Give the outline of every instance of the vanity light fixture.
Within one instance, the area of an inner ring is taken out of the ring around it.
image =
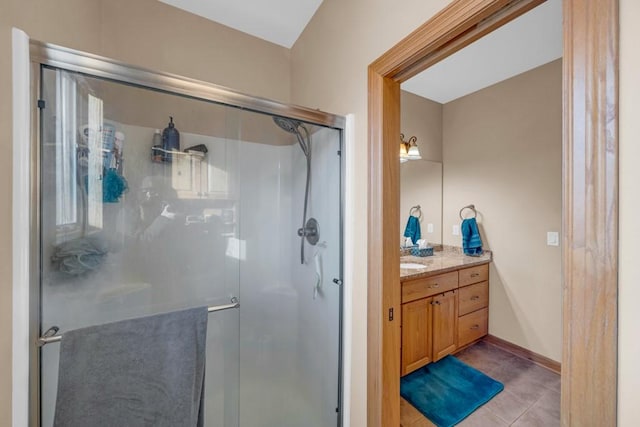
[[[401,133],[400,152],[400,162],[403,163],[409,160],[420,160],[421,156],[417,146],[417,139],[414,135],[407,141],[404,140],[404,134]]]
[[[400,162],[403,163],[408,161],[409,160],[408,155],[408,150],[407,146],[408,144],[403,141],[404,136],[405,135],[401,134],[400,151]]]

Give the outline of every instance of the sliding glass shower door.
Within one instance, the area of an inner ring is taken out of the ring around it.
[[[340,425],[341,227],[340,134],[338,130],[210,102],[43,66],[41,70],[40,177],[40,330],[47,344],[40,347],[40,400],[37,404],[42,426],[53,426],[59,361],[59,336],[63,341],[65,331],[198,306],[224,309],[209,313],[207,341],[205,392],[205,426],[297,426],[319,427]]]
[[[339,415],[340,309],[340,138],[338,131],[289,121],[289,131],[295,128],[299,134],[286,132],[269,121],[268,126],[262,129],[270,134],[276,147],[262,143],[242,144],[238,153],[242,168],[254,177],[244,176],[240,181],[241,200],[240,205],[241,241],[246,245],[245,262],[240,270],[240,420],[242,426],[324,427],[337,425]],[[317,228],[313,236],[299,236],[299,230],[303,228],[305,200],[307,219],[316,220]],[[242,112],[243,131],[260,119],[260,115],[250,112]],[[307,171],[309,171],[309,187],[307,191]]]

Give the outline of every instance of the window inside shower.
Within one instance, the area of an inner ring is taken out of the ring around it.
[[[289,118],[264,113],[49,67],[42,65],[40,79],[40,148],[39,170],[40,236],[40,334],[56,326],[63,341],[65,331],[198,306],[221,307],[238,302],[240,306],[209,313],[208,321],[205,392],[205,426],[323,427],[340,425],[341,229],[341,130],[298,120],[293,107]],[[55,341],[40,347],[38,408],[41,426],[52,427],[55,409],[60,343]],[[295,131],[284,129],[281,119],[289,120]],[[316,228],[307,227],[312,217]]]

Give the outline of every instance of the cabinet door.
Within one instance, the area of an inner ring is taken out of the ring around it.
[[[440,295],[434,296],[432,301],[433,313],[433,361],[436,361],[453,352],[456,348],[457,322],[458,318],[457,309],[457,291],[455,290]]]
[[[431,323],[432,311],[431,298],[424,298],[408,303],[402,304],[402,359],[401,374],[405,375],[431,362],[432,360],[432,328]]]

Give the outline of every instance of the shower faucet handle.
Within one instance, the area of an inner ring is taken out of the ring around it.
[[[320,233],[319,232],[319,226],[318,221],[314,218],[309,218],[306,222],[304,227],[298,229],[297,233],[299,237],[306,238],[308,243],[314,246],[319,242]]]
[[[303,237],[311,236],[315,236],[317,233],[317,229],[315,228],[310,228],[306,227],[304,228],[299,228],[297,232],[298,236]]]

